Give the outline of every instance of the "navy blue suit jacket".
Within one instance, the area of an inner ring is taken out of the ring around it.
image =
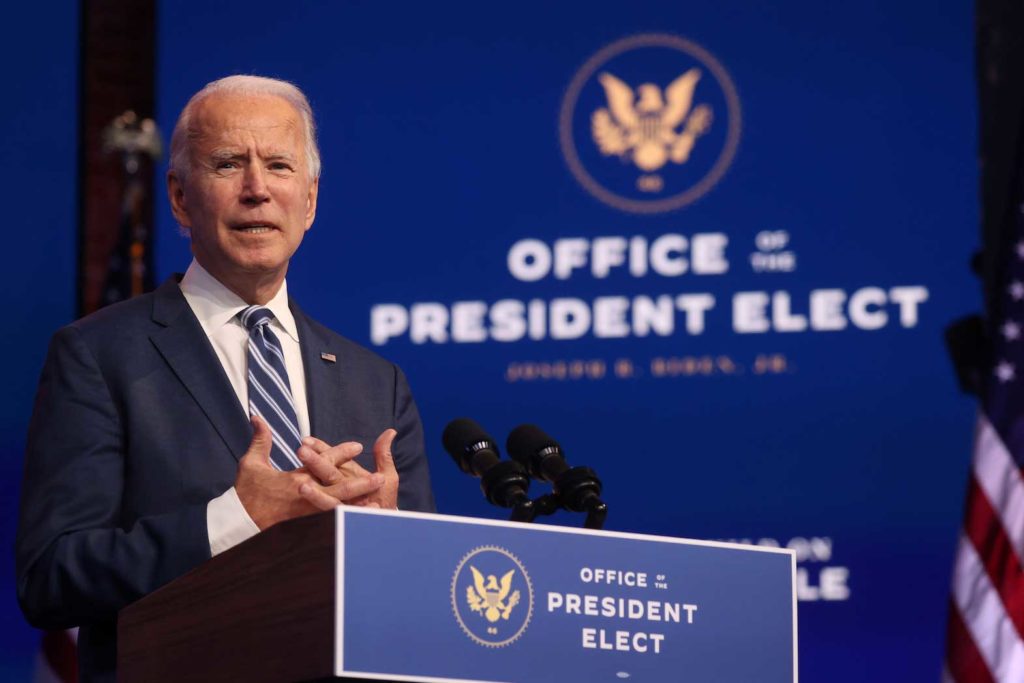
[[[114,680],[117,611],[210,558],[206,519],[206,504],[234,484],[238,462],[251,441],[251,426],[213,349],[173,278],[154,292],[102,310],[60,330],[52,340],[40,383],[29,431],[16,551],[19,602],[30,623],[41,628],[79,627],[79,659],[84,681]],[[360,464],[374,470],[372,443],[388,427],[398,430],[392,450],[400,478],[399,509],[429,511],[434,509],[419,415],[403,373],[398,367],[312,321],[292,303],[305,369],[311,433],[327,442],[358,441],[364,446]],[[321,358],[321,353],[334,354],[336,363]]]

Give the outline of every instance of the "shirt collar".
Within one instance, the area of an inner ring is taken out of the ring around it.
[[[214,277],[193,259],[180,284],[181,290],[204,330],[209,335],[234,320],[241,325],[236,316],[249,305]],[[287,284],[284,280],[277,293],[265,306],[274,314],[275,319],[272,323],[295,341],[299,342],[296,322],[288,305]]]

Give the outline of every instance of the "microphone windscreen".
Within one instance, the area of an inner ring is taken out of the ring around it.
[[[559,443],[535,425],[525,424],[517,427],[510,433],[506,443],[506,449],[511,457],[525,466],[529,466],[535,454],[547,447],[554,446],[561,450]]]
[[[452,455],[457,458],[461,457],[469,446],[482,441],[494,441],[480,425],[470,418],[458,418],[448,424],[442,434],[442,442],[445,449]]]

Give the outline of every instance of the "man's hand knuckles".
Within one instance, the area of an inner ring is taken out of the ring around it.
[[[292,471],[289,476],[293,480],[289,488],[293,488],[297,492],[303,484],[307,484],[314,485],[318,483],[316,479],[308,472],[304,472]]]
[[[340,466],[348,463],[362,453],[362,446],[357,443],[345,443],[338,446],[333,449],[324,452],[324,456],[329,458],[330,462],[335,466]]]
[[[380,485],[370,477],[362,477],[364,478],[346,480],[330,488],[329,492],[340,500],[347,501],[371,493],[380,488]]]
[[[338,483],[342,478],[341,473],[333,469],[323,473],[319,478],[322,484],[326,486],[332,486]]]

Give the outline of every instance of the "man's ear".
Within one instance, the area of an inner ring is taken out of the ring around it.
[[[176,221],[182,229],[187,231],[191,228],[191,224],[186,207],[185,187],[184,184],[174,171],[168,171],[167,176],[167,191],[172,213]]]
[[[306,222],[305,229],[307,230],[311,227],[314,221],[317,207],[318,190],[319,178],[315,178],[311,183],[307,200]]]

